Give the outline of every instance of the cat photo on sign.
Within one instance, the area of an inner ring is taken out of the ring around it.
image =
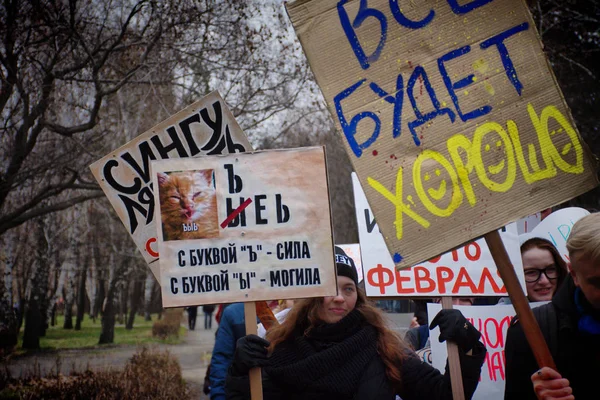
[[[216,194],[213,169],[205,170],[181,171],[158,173],[159,194],[163,236],[163,241],[198,239],[219,237],[219,230]]]

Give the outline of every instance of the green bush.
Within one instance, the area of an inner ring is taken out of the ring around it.
[[[101,400],[110,399],[140,400],[145,399],[190,399],[191,397],[183,379],[178,361],[167,352],[160,352],[144,348],[137,353],[126,364],[124,371],[111,371],[75,373],[69,376],[58,375],[44,378],[40,377],[21,379],[13,379],[4,372],[0,372],[0,399],[21,399],[25,400],[48,399],[70,400],[97,399]]]

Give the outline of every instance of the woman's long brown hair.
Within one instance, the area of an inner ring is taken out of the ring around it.
[[[529,239],[522,244],[520,248],[521,254],[531,249],[536,248],[549,251],[553,258],[555,264],[558,270],[557,284],[554,294],[562,284],[568,274],[568,270],[566,262],[563,259],[556,248],[549,240],[542,238],[534,237]]]
[[[386,375],[396,389],[400,387],[401,379],[400,366],[403,360],[407,355],[407,347],[398,334],[388,328],[382,312],[368,301],[362,289],[357,288],[357,300],[355,308],[362,314],[368,324],[374,327],[378,334],[378,341],[377,345],[378,353],[386,368]],[[314,327],[320,323],[318,316],[319,307],[323,301],[322,297],[298,300],[287,315],[283,323],[267,331],[266,339],[270,341],[269,352],[273,351],[278,344],[291,337],[297,326],[306,326],[305,335]]]

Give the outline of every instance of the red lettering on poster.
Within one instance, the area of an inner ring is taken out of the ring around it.
[[[436,268],[436,272],[438,284],[439,293],[444,294],[446,293],[446,283],[451,282],[454,278],[454,274],[451,268],[449,268],[444,266],[440,266]]]
[[[453,288],[452,291],[453,294],[457,294],[461,287],[467,287],[471,293],[479,293],[477,288],[470,277],[465,267],[461,267],[458,274],[457,279]]]
[[[436,287],[435,280],[431,279],[429,270],[421,266],[416,266],[418,267],[413,267],[414,272],[415,282],[417,292],[422,293],[430,293],[434,291]],[[423,282],[424,280],[427,286],[423,286]]]
[[[506,288],[505,290],[504,286],[500,287],[497,284],[495,280],[491,274],[488,268],[483,268],[478,288],[478,293],[483,293],[485,289],[485,283],[486,279],[488,280],[494,292],[500,294],[506,293]]]
[[[153,257],[159,257],[159,253],[155,251],[151,248],[151,244],[156,242],[158,240],[154,237],[147,240],[145,247],[146,251]]]
[[[416,291],[412,288],[403,288],[402,282],[410,282],[412,277],[408,276],[401,276],[401,271],[396,269],[395,274],[396,278],[397,292],[401,294],[410,294],[415,292]],[[410,272],[410,270],[401,270],[404,271]]]

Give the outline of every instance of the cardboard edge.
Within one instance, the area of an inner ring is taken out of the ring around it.
[[[335,263],[335,249],[334,230],[332,209],[331,202],[331,197],[329,179],[328,165],[327,161],[326,150],[326,145],[321,146],[325,169],[325,179],[326,183],[327,193],[329,212],[329,222],[330,226],[331,238],[330,236],[332,246],[331,247],[333,251],[333,259],[334,277],[336,292],[337,294],[337,273]]]

